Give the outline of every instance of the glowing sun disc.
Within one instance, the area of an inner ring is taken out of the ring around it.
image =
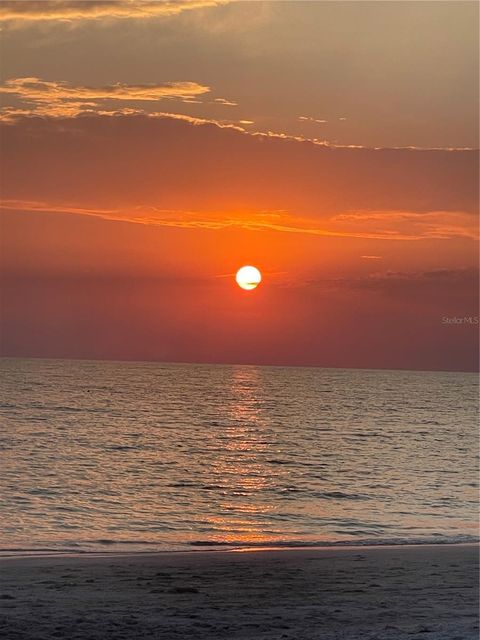
[[[261,273],[256,267],[247,265],[242,267],[237,271],[236,276],[236,282],[242,289],[249,290],[255,289],[260,283],[262,279]]]

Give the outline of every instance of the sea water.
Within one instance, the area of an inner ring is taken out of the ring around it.
[[[478,450],[478,376],[465,373],[429,372],[51,360],[5,359],[1,360],[0,437],[0,553],[107,552],[361,544],[459,542],[477,540]]]

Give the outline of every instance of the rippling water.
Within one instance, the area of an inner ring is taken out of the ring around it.
[[[6,359],[1,361],[2,381],[0,449],[0,552],[54,550],[127,551],[197,548],[228,545],[235,547],[322,544],[454,541],[471,540],[477,535],[477,376],[473,374],[265,367]]]

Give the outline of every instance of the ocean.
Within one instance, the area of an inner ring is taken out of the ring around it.
[[[2,359],[1,363],[0,440],[0,554],[169,551],[208,549],[466,542],[478,540],[477,509],[478,483],[478,375],[463,373],[180,364],[22,359]]]

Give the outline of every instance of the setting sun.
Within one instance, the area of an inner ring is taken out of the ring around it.
[[[255,289],[260,283],[262,279],[261,273],[256,267],[252,266],[243,266],[237,271],[236,276],[236,282],[242,289],[249,290]]]

